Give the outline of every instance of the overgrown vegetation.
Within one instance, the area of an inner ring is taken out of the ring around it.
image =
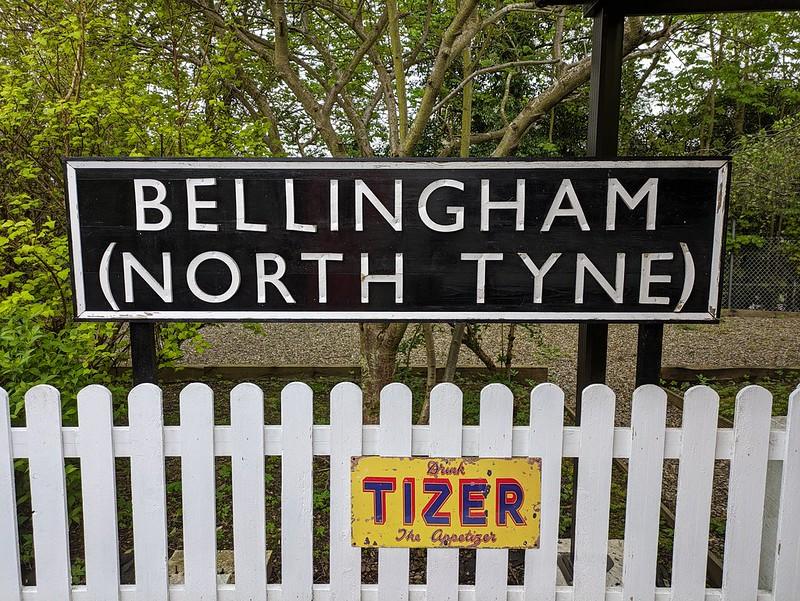
[[[22,423],[23,393],[31,384],[50,383],[62,391],[64,424],[75,424],[75,393],[90,381],[120,386],[107,370],[127,360],[126,325],[76,322],[72,308],[61,158],[67,156],[488,156],[579,156],[585,153],[590,27],[579,9],[541,8],[532,3],[412,0],[389,3],[233,0],[215,4],[202,0],[42,0],[0,0],[0,384],[10,392],[13,422]],[[739,220],[738,244],[757,243],[765,236],[800,237],[800,190],[796,166],[800,155],[800,89],[796,72],[800,58],[800,16],[795,13],[629,19],[626,29],[621,144],[623,154],[656,155],[735,154],[732,215]],[[372,411],[379,387],[395,374],[397,354],[406,326],[402,324],[362,324],[361,331],[364,383]],[[480,356],[480,326],[461,329],[455,323],[456,351],[463,342],[510,384],[513,337],[509,328],[506,350],[500,357]],[[160,363],[175,362],[185,341],[201,342],[197,325],[175,324],[159,328]],[[76,470],[68,470],[70,516],[77,521],[80,496]],[[18,488],[23,506],[27,501],[25,464],[20,462]],[[23,552],[30,561],[29,522],[22,521]],[[464,403],[467,421],[476,419],[469,385]],[[427,384],[414,381],[416,400]]]
[[[734,419],[736,400],[737,394],[745,387],[753,384],[763,387],[773,395],[772,412],[774,416],[787,416],[789,397],[795,390],[798,384],[798,374],[794,372],[783,374],[779,371],[774,377],[756,378],[750,378],[716,381],[700,376],[698,383],[708,385],[720,395],[719,415],[731,421]],[[665,384],[673,389],[683,392],[694,384],[683,382],[670,382]]]

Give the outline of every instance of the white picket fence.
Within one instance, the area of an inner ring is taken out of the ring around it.
[[[432,391],[430,426],[412,426],[411,391],[400,383],[388,386],[381,395],[380,425],[363,425],[361,391],[354,384],[338,384],[331,393],[330,425],[313,425],[311,388],[295,382],[282,390],[281,425],[264,425],[262,390],[251,384],[240,384],[231,391],[231,426],[214,426],[213,393],[205,384],[189,384],[180,395],[180,427],[163,426],[161,391],[153,385],[139,385],[129,395],[129,426],[113,427],[110,391],[90,385],[78,395],[79,427],[61,427],[59,392],[50,386],[35,386],[25,396],[26,428],[10,428],[7,394],[0,388],[0,601],[117,601],[287,600],[474,601],[635,601],[656,600],[793,601],[800,598],[800,390],[792,394],[786,430],[771,430],[771,394],[751,385],[738,394],[734,429],[717,429],[718,396],[702,385],[686,392],[682,429],[665,428],[667,395],[655,386],[644,386],[634,393],[631,427],[614,427],[615,395],[608,387],[593,384],[583,394],[582,427],[563,427],[563,391],[551,384],[538,385],[531,394],[530,427],[512,427],[513,397],[508,388],[495,383],[482,390],[479,427],[462,426],[462,393],[455,385],[441,384]],[[507,586],[508,550],[477,550],[475,586],[458,585],[458,549],[440,549],[427,551],[427,585],[409,585],[409,550],[380,549],[378,585],[361,584],[361,550],[350,546],[349,472],[351,455],[395,456],[542,456],[541,548],[525,551],[524,586]],[[705,577],[714,459],[731,460],[723,589],[705,589]],[[574,586],[555,586],[562,457],[579,457]],[[330,456],[330,584],[313,584],[312,545],[312,460],[315,455]],[[232,458],[233,526],[236,585],[216,583],[215,460],[217,456]],[[612,457],[630,458],[622,587],[605,587]],[[671,588],[655,588],[663,460],[680,459]],[[168,585],[165,457],[181,457],[185,585]],[[130,457],[136,584],[119,585],[114,457]],[[30,470],[36,574],[36,587],[21,586],[13,470],[14,458],[27,458]],[[71,586],[64,458],[80,457],[83,497],[86,585]],[[772,591],[758,591],[765,482],[768,460],[782,462],[782,488]],[[282,583],[267,583],[265,560],[265,456],[281,456],[281,547]]]

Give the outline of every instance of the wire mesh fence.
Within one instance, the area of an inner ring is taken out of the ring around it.
[[[768,238],[758,245],[748,245],[728,252],[726,257],[723,282],[722,308],[790,312],[800,312],[800,260],[789,251],[790,247],[797,246],[797,242],[778,238]]]

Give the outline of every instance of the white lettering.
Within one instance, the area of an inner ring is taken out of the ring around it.
[[[656,224],[657,196],[658,182],[658,178],[652,178],[648,179],[639,191],[632,197],[616,178],[610,178],[608,182],[607,207],[606,230],[611,231],[615,230],[615,226],[617,202],[618,195],[630,210],[634,210],[646,195],[647,197],[646,230],[656,230]]]
[[[524,231],[525,209],[525,179],[517,179],[516,184],[516,201],[490,201],[490,180],[483,179],[481,183],[481,231],[489,231],[489,214],[490,210],[507,209],[516,210],[515,231]]]
[[[216,201],[212,200],[203,201],[197,200],[196,193],[196,188],[200,186],[213,186],[217,184],[215,178],[209,178],[191,179],[186,180],[187,203],[188,215],[188,230],[193,231],[218,231],[218,224],[199,223],[197,220],[197,209],[214,209],[217,205]]]
[[[530,258],[527,253],[518,253],[526,266],[534,277],[533,303],[538,304],[542,303],[543,281],[544,277],[554,265],[561,255],[561,253],[554,253],[550,255],[541,268],[538,268]]]
[[[403,302],[403,257],[402,253],[395,253],[395,274],[369,274],[369,257],[368,253],[361,253],[361,303],[369,303],[369,285],[372,283],[392,283],[395,287],[395,303],[399,304]]]
[[[316,260],[318,263],[318,302],[322,304],[327,303],[327,261],[343,261],[343,254],[339,253],[301,253],[301,260]]]
[[[338,193],[338,180],[330,180],[330,231],[339,231],[339,225],[338,218],[339,214],[338,201],[339,200]]]
[[[245,204],[244,183],[242,179],[235,179],[235,192],[236,214],[236,230],[246,231],[267,232],[267,224],[258,224],[246,222],[245,211]]]
[[[125,302],[134,302],[133,282],[132,271],[137,272],[144,281],[164,302],[173,303],[171,271],[171,253],[167,252],[162,253],[162,263],[163,285],[158,283],[155,279],[131,253],[127,252],[122,252],[123,270],[123,275],[125,295]]]
[[[464,183],[457,180],[447,179],[441,179],[433,182],[424,188],[420,196],[418,206],[419,215],[424,224],[432,230],[442,232],[450,232],[462,230],[464,226],[464,208],[461,206],[447,206],[445,210],[447,214],[454,215],[454,220],[452,224],[440,224],[433,221],[430,217],[427,210],[427,204],[432,193],[440,188],[447,187],[453,188],[464,191]]]
[[[134,179],[134,190],[135,204],[136,226],[137,231],[157,231],[165,229],[170,224],[172,217],[170,209],[166,206],[162,204],[166,197],[166,190],[164,184],[158,180],[150,179]],[[145,216],[146,209],[153,209],[157,210],[161,213],[161,217],[160,221],[151,223],[146,221]],[[152,188],[156,190],[156,198],[149,200],[145,200],[144,195],[144,188]]]
[[[577,253],[577,268],[575,292],[575,304],[582,304],[584,301],[584,286],[585,272],[588,271],[605,292],[615,303],[619,304],[623,302],[624,269],[625,267],[625,253],[616,253],[616,262],[615,283],[613,287],[584,253]]]
[[[262,304],[266,302],[266,292],[264,284],[269,283],[273,285],[281,295],[286,303],[293,304],[295,301],[281,280],[286,271],[286,264],[284,259],[279,255],[272,253],[256,253],[257,287],[258,303]],[[271,261],[275,263],[276,267],[276,271],[270,275],[265,273],[265,261]]]
[[[650,285],[653,283],[667,283],[671,282],[671,275],[655,275],[651,273],[652,266],[652,262],[657,261],[668,261],[673,259],[673,253],[642,253],[639,301],[640,304],[669,304],[670,300],[669,297],[650,296]]]
[[[461,261],[467,260],[477,261],[476,294],[476,304],[485,304],[486,270],[486,261],[503,261],[503,253],[461,253]]]
[[[363,221],[363,200],[365,196],[382,217],[386,220],[395,231],[402,231],[402,180],[395,180],[394,214],[390,213],[377,197],[370,189],[363,180],[355,179],[355,227],[356,231],[363,231],[364,226]]]
[[[316,232],[316,225],[297,223],[295,219],[295,201],[293,179],[285,179],[285,186],[286,208],[286,229],[289,231]]]
[[[221,303],[230,299],[238,290],[241,280],[240,272],[238,266],[232,257],[226,253],[218,251],[207,251],[194,258],[189,264],[187,268],[187,283],[191,292],[199,299],[205,302],[212,303]],[[209,260],[216,260],[222,262],[229,270],[231,282],[227,290],[219,295],[211,295],[200,289],[196,280],[196,274],[197,270],[202,264]]]
[[[549,231],[556,217],[576,217],[582,231],[590,231],[589,226],[570,179],[564,179],[548,212],[541,230],[543,232]],[[565,198],[569,199],[570,208],[562,208],[561,206]]]

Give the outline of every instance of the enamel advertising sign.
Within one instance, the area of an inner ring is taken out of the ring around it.
[[[720,276],[729,175],[729,161],[714,158],[685,160],[492,161],[382,160],[143,160],[69,159],[65,162],[76,316],[82,320],[457,321],[715,321],[719,315]]]
[[[360,547],[450,548],[538,548],[540,529],[541,478],[541,460],[537,458],[465,458],[445,459],[423,458],[394,458],[365,456],[353,458],[351,474],[352,522],[352,545]]]

